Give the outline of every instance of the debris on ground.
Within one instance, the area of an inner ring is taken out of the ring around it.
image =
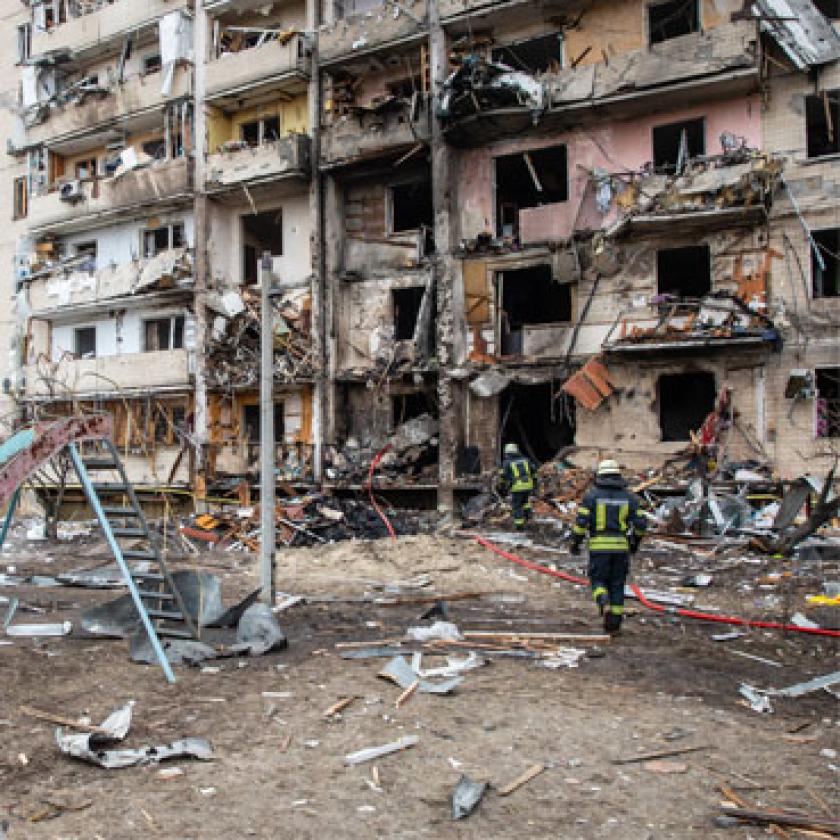
[[[375,747],[362,749],[356,752],[346,755],[344,761],[345,765],[352,766],[374,760],[397,752],[401,752],[417,745],[420,740],[418,736],[409,735],[405,736],[394,742]]]
[[[462,775],[459,780],[452,794],[452,819],[457,821],[470,815],[478,806],[483,798],[488,786],[486,782],[482,783],[475,782],[466,775]]]

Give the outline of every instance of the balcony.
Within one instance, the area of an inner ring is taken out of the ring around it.
[[[100,220],[104,221],[147,205],[155,206],[156,212],[162,212],[168,203],[174,206],[191,199],[192,175],[191,162],[184,157],[131,170],[118,177],[80,182],[65,182],[63,191],[56,185],[46,194],[33,196],[30,202],[28,222],[32,233],[38,235],[50,232],[67,232],[88,227]],[[66,193],[71,193],[73,197],[69,199]]]
[[[373,109],[360,110],[356,115],[348,114],[335,118],[333,124],[323,127],[321,143],[321,164],[324,169],[336,168],[388,155],[401,155],[421,144],[427,144],[431,136],[431,123],[428,107],[422,107],[416,120],[411,119],[408,106],[380,113]]]
[[[486,25],[488,16],[513,15],[520,16],[524,13],[528,16],[544,13],[559,13],[580,10],[582,6],[580,0],[531,0],[438,0],[440,19],[446,25],[473,15],[481,16],[481,24]]]
[[[26,397],[35,399],[51,396],[55,398],[66,398],[70,392],[77,395],[94,394],[123,393],[133,389],[144,391],[190,385],[188,350],[180,349],[86,359],[65,358],[57,364],[30,365],[25,368]]]
[[[535,126],[541,130],[573,130],[603,119],[603,108],[609,108],[610,118],[618,122],[685,106],[687,101],[712,101],[757,92],[760,75],[755,22],[741,21],[699,33],[682,36],[647,48],[609,57],[609,61],[563,70],[536,78],[522,72],[508,72],[503,66],[478,59],[449,80],[441,106],[446,134],[451,143],[470,146],[502,137],[518,135]]]
[[[207,181],[206,188],[208,192],[218,192],[244,184],[252,185],[294,178],[308,178],[310,173],[311,139],[307,135],[295,134],[273,142],[264,143],[259,146],[225,151],[209,155],[207,161]]]
[[[190,249],[178,248],[163,251],[153,257],[133,260],[117,265],[109,265],[97,270],[87,271],[72,268],[73,261],[78,263],[79,258],[62,261],[53,268],[35,272],[28,284],[28,301],[33,317],[47,320],[70,312],[79,317],[119,305],[120,309],[148,305],[149,293],[156,289],[156,298],[170,300],[188,295],[192,283],[193,255]]]
[[[73,18],[49,31],[42,31],[33,27],[32,42],[32,56],[38,56],[48,53],[69,51],[74,57],[93,57],[97,50],[112,47],[130,33],[136,38],[142,35],[144,31],[156,28],[159,18],[173,11],[191,7],[191,0],[119,0],[88,14]]]
[[[416,41],[426,33],[428,14],[426,0],[407,0],[399,4],[387,2],[376,8],[337,21],[331,25],[321,27],[319,31],[319,58],[323,67],[351,61],[355,58]]]
[[[132,76],[106,93],[88,95],[81,100],[77,97],[63,104],[51,104],[45,120],[27,128],[27,144],[54,146],[65,141],[118,126],[130,131],[132,121],[154,112],[162,111],[168,101],[163,98],[161,92],[162,74],[158,72],[144,76]],[[188,96],[191,92],[191,70],[179,66],[174,73],[172,87],[168,99],[173,100]]]
[[[295,34],[285,41],[273,40],[259,46],[224,55],[206,65],[206,99],[223,108],[227,105],[239,107],[239,100],[261,94],[276,89],[292,94],[305,92],[311,66],[311,45],[305,35]]]

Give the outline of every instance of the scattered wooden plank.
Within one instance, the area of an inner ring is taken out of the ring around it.
[[[726,798],[740,808],[751,808],[750,803],[737,794],[727,784],[719,784],[718,789]],[[790,840],[790,834],[779,826],[772,823],[769,827],[773,834],[783,840]]]
[[[356,698],[355,694],[354,696],[345,697],[340,699],[329,707],[323,714],[323,716],[328,718],[338,714],[352,704]]]
[[[465,639],[520,641],[545,641],[607,644],[612,638],[606,634],[598,635],[588,634],[554,633],[517,632],[505,631],[466,631],[462,633]]]
[[[611,760],[614,765],[623,765],[643,762],[656,759],[676,756],[709,749],[709,745],[698,745],[700,746],[687,747],[642,754],[634,757]]]
[[[781,826],[792,826],[818,830],[824,830],[833,835],[840,834],[840,820],[815,815],[799,814],[766,810],[727,807],[722,810],[729,816],[740,818],[747,821],[765,824],[777,824]]]
[[[395,703],[395,707],[398,709],[411,699],[417,691],[420,685],[420,678],[417,678],[413,683],[400,694]]]
[[[506,785],[498,789],[499,796],[508,796],[538,776],[546,769],[544,764],[535,764],[522,773],[522,774]]]
[[[19,711],[24,715],[58,725],[62,725],[84,732],[105,735],[113,735],[109,731],[98,726],[81,723],[72,719],[47,712],[28,706],[20,706]]]
[[[291,745],[292,739],[292,735],[287,735],[281,743],[279,749],[279,753],[286,753]]]

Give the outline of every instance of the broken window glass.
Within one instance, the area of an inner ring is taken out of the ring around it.
[[[74,349],[75,355],[79,358],[96,358],[96,327],[81,327],[74,330]]]
[[[569,323],[572,319],[572,296],[571,285],[558,283],[553,278],[551,266],[543,265],[530,268],[506,271],[501,274],[500,329],[503,355],[521,355],[523,351],[523,330],[529,326]]]
[[[240,124],[240,139],[252,146],[258,145],[260,141],[260,124],[259,120],[255,120]]]
[[[818,438],[840,438],[840,368],[835,368],[816,369],[817,400],[816,405],[816,432]]]
[[[96,240],[93,241],[78,243],[74,245],[75,256],[85,258],[78,266],[79,270],[95,271],[97,267],[97,258],[98,248]]]
[[[705,155],[705,121],[702,117],[694,120],[684,121],[657,126],[653,128],[653,161],[656,169],[668,172],[673,172],[682,167],[689,159]]]
[[[32,31],[30,22],[17,26],[18,40],[18,63],[23,63],[27,61],[31,54],[31,49]]]
[[[709,413],[714,410],[716,397],[715,379],[713,373],[705,371],[696,371],[683,373],[661,375],[658,382],[658,394],[661,436],[663,442],[690,441],[692,432],[699,430]]]
[[[143,250],[145,258],[150,258],[170,248],[184,247],[185,239],[184,227],[183,223],[175,223],[148,230],[143,231]]]
[[[700,31],[699,0],[666,0],[666,2],[652,2],[647,9],[649,40],[651,45],[684,35]]]
[[[392,296],[394,319],[394,336],[396,340],[412,340],[426,287],[411,287],[409,288],[392,289]]]
[[[153,319],[144,321],[144,351],[149,352],[161,351],[183,348],[184,324],[184,316],[171,316],[163,318]]]
[[[164,139],[161,138],[145,142],[141,144],[141,148],[144,153],[157,160],[163,160],[166,156],[166,145]]]
[[[243,282],[247,285],[255,285],[259,279],[259,271],[258,266],[263,254],[267,252],[274,256],[283,256],[283,224],[282,209],[278,209],[261,213],[242,216],[243,234]]]
[[[149,55],[143,56],[141,60],[141,71],[142,75],[148,75],[160,71],[162,64],[161,55],[157,53]]]
[[[832,228],[812,232],[813,238],[822,258],[823,268],[812,249],[811,255],[812,269],[812,289],[814,298],[833,297],[840,297],[840,228]]]
[[[568,201],[568,170],[567,149],[565,145],[559,145],[495,158],[496,203],[497,215],[497,234],[503,236],[514,237],[518,235],[519,227],[518,213],[522,209]]]
[[[437,418],[437,409],[433,399],[425,392],[419,391],[411,393],[400,394],[392,396],[392,421],[394,429],[408,421],[429,413],[432,417]]]
[[[659,294],[669,294],[689,298],[701,298],[711,292],[711,265],[710,250],[708,245],[674,248],[657,250],[657,286]]]
[[[97,160],[96,157],[75,162],[75,178],[81,180],[92,179],[96,177],[97,171]]]
[[[574,400],[565,400],[554,383],[546,382],[532,385],[513,383],[507,387],[501,396],[499,415],[500,421],[499,439],[504,443],[513,442],[518,444],[522,452],[539,463],[553,459],[563,447],[575,443],[575,415]]]
[[[809,158],[815,158],[840,153],[840,126],[838,122],[840,118],[840,90],[833,90],[806,97],[806,118],[807,154]]]
[[[431,184],[427,178],[423,180],[395,185],[391,188],[391,232],[394,233],[420,230],[422,228],[431,228],[433,224],[433,214]]]
[[[521,71],[534,75],[541,73],[559,71],[563,65],[563,36],[561,32],[552,32],[538,37],[499,47],[492,49],[492,60],[509,66],[516,70]]]

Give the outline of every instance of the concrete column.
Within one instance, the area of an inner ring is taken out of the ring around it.
[[[198,447],[196,462],[196,488],[200,489],[206,486],[206,448],[208,441],[208,403],[206,377],[206,347],[207,317],[206,300],[209,265],[207,250],[209,237],[207,205],[207,197],[204,191],[206,168],[207,137],[205,111],[205,73],[208,54],[207,36],[208,30],[208,17],[202,3],[197,3],[194,12],[194,55],[195,59],[194,80],[194,213],[195,241],[194,278],[194,313],[196,325],[195,353],[194,434]]]
[[[339,304],[339,276],[343,261],[343,199],[341,186],[332,175],[326,175],[323,182],[323,199],[324,205],[322,234],[323,238],[324,265],[324,334],[326,361],[326,373],[324,399],[324,435],[326,443],[335,443],[337,434],[336,379],[338,370]]]
[[[437,0],[429,0],[429,35],[432,102],[432,127],[431,168],[436,256],[433,267],[437,298],[437,352],[439,363],[438,396],[440,412],[438,505],[450,511],[454,505],[453,490],[459,414],[455,406],[456,393],[449,371],[456,363],[454,292],[456,268],[453,256],[456,198],[456,167],[453,149],[447,145],[439,120],[434,116],[435,104],[449,71],[446,35],[441,25]]]

